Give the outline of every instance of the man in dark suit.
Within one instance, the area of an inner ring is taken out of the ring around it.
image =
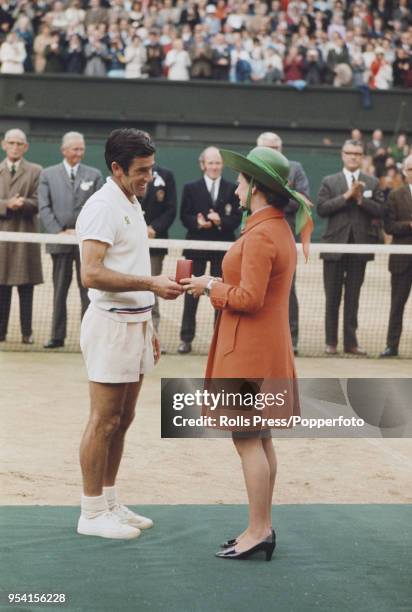
[[[377,179],[360,172],[363,155],[363,145],[360,141],[347,140],[342,147],[343,170],[336,174],[325,177],[322,181],[318,195],[317,210],[319,216],[327,219],[327,225],[322,242],[341,244],[353,243],[357,244],[374,243],[379,240],[379,225],[375,222],[383,216],[383,195],[379,188]],[[326,315],[325,320],[326,342],[325,353],[333,355],[337,353],[339,311],[343,287],[344,287],[344,352],[357,355],[367,355],[358,344],[356,332],[358,325],[357,317],[360,293],[364,278],[367,261],[374,259],[373,255],[332,253],[324,253],[320,255],[324,262],[324,284],[326,299]]]
[[[294,355],[298,355],[299,307],[296,292],[295,282],[296,278],[296,273],[293,278],[289,303],[289,321]],[[310,193],[309,182],[305,172],[301,164],[297,161],[289,160],[290,168],[288,180],[290,187],[310,198]],[[265,132],[260,135],[257,140],[257,145],[272,148],[281,152],[283,144],[281,139],[276,133],[270,132]],[[291,199],[284,210],[287,221],[292,230],[295,235],[295,219],[298,206],[297,202]]]
[[[389,259],[389,269],[391,273],[391,305],[387,338],[387,346],[380,356],[383,358],[397,356],[402,327],[404,308],[409,297],[412,285],[412,255],[404,255],[392,254]],[[406,179],[406,184],[390,193],[384,215],[385,231],[393,236],[393,244],[412,245],[412,154],[403,161],[403,172]]]
[[[84,204],[93,193],[103,185],[103,178],[99,170],[80,163],[85,153],[85,143],[82,134],[75,132],[68,132],[63,137],[61,149],[63,157],[63,163],[44,169],[40,176],[38,195],[40,216],[44,228],[47,233],[67,235],[75,235],[75,224],[78,216]],[[66,303],[68,291],[72,280],[73,268],[75,262],[78,286],[80,292],[82,317],[89,304],[86,289],[82,286],[80,278],[80,259],[78,246],[72,245],[53,244],[47,246],[47,252],[51,254],[53,265],[53,281],[54,289],[52,331],[50,340],[45,344],[45,348],[53,349],[64,346],[66,332],[67,314]]]
[[[214,147],[209,147],[200,154],[199,162],[203,175],[202,179],[185,184],[183,190],[181,208],[181,221],[188,231],[185,239],[192,240],[221,241],[235,241],[235,229],[239,226],[241,219],[241,212],[239,208],[239,201],[235,193],[236,185],[222,178],[223,163],[219,150]],[[196,315],[199,299],[185,293],[183,318],[181,328],[181,343],[178,349],[179,353],[183,354],[191,352],[191,344],[195,335]],[[221,277],[221,264],[225,252],[217,251],[184,250],[185,258],[193,260],[193,276],[200,276],[204,274],[208,260],[210,262],[211,276]]]
[[[168,231],[176,216],[177,199],[175,179],[173,174],[170,170],[163,168],[156,164],[153,170],[153,180],[149,185],[141,204],[147,226],[148,236],[150,239],[157,238],[168,239]],[[162,271],[163,259],[167,253],[167,249],[155,248],[150,248],[151,271],[153,276],[161,275]],[[157,295],[155,297],[155,304],[152,311],[152,316],[154,327],[158,333],[160,319],[160,315]]]

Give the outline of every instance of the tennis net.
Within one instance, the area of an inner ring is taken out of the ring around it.
[[[391,299],[391,275],[387,268],[390,254],[402,254],[412,259],[412,246],[378,245],[354,245],[312,244],[309,262],[305,263],[298,243],[298,263],[296,275],[296,290],[299,306],[299,336],[298,347],[300,356],[324,356],[325,338],[325,296],[323,280],[323,264],[319,253],[374,254],[374,260],[367,263],[365,276],[360,295],[358,317],[358,341],[371,357],[376,357],[385,348]],[[6,340],[0,342],[0,351],[40,351],[50,337],[53,308],[53,288],[51,256],[46,253],[46,243],[73,245],[77,243],[75,236],[0,232],[0,244],[7,243],[6,255],[12,257],[13,245],[37,243],[40,247],[44,282],[35,286],[33,304],[33,344],[22,344],[18,294],[14,287],[13,292]],[[160,334],[162,346],[167,353],[176,353],[180,340],[180,331],[183,309],[183,297],[173,301],[160,300]],[[151,247],[168,248],[168,254],[163,261],[163,273],[174,276],[177,258],[182,257],[182,249],[206,251],[227,250],[231,243],[155,239],[150,241]],[[67,301],[67,334],[64,347],[57,351],[79,352],[79,339],[81,304],[74,270]],[[201,297],[196,318],[196,333],[192,346],[192,354],[206,354],[212,337],[214,320],[214,311],[207,297]],[[412,298],[405,306],[403,328],[399,349],[400,357],[412,358]],[[339,319],[339,340],[338,349],[342,355],[343,295]],[[17,266],[18,262],[10,260],[10,265]]]

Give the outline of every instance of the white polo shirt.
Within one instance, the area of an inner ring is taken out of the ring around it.
[[[80,256],[82,256],[82,242],[86,240],[96,240],[110,245],[105,254],[104,263],[105,267],[121,273],[147,277],[151,276],[151,268],[146,224],[140,204],[136,198],[131,202],[111,178],[107,178],[105,185],[87,200],[77,220],[76,227],[76,232],[80,245]],[[149,291],[109,292],[96,289],[89,289],[88,294],[91,304],[113,318],[124,321],[145,321],[151,319],[151,312],[154,302],[154,294]]]

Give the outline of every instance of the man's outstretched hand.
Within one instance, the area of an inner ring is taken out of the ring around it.
[[[174,278],[170,276],[164,275],[157,276],[152,276],[152,291],[158,296],[162,298],[167,300],[171,300],[175,299],[184,292],[183,288],[179,283],[175,282]]]

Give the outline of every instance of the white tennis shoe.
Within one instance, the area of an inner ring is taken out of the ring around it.
[[[116,504],[111,511],[118,519],[123,525],[128,525],[140,529],[147,529],[152,528],[154,524],[151,519],[138,514],[129,509],[126,505]]]
[[[83,535],[95,536],[114,539],[130,539],[137,538],[141,533],[140,529],[137,528],[120,520],[116,514],[107,510],[106,511],[99,513],[93,518],[87,518],[81,515],[78,522],[77,533]]]

